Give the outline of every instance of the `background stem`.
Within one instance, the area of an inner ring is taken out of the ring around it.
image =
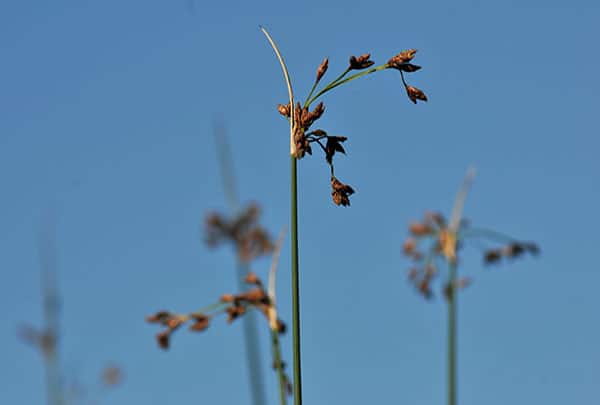
[[[456,351],[456,323],[457,301],[456,288],[457,266],[455,260],[451,260],[449,266],[449,278],[448,311],[448,405],[456,405]]]
[[[249,311],[243,318],[243,331],[246,356],[247,369],[252,400],[252,405],[262,405],[266,404],[266,398],[262,376],[263,367],[259,347],[259,337],[257,327],[257,320],[255,311]],[[248,289],[243,280],[249,271],[248,266],[240,262],[237,267],[238,291],[244,291]]]
[[[297,198],[297,159],[291,155],[291,231],[292,285],[293,335],[293,379],[294,405],[302,405],[301,377],[301,359],[300,336],[299,281],[298,258]]]
[[[286,377],[284,371],[284,367],[282,359],[280,346],[279,341],[279,335],[277,330],[271,329],[272,347],[273,353],[274,365],[277,371],[279,383],[279,391],[280,405],[287,405],[287,382]]]
[[[266,405],[266,398],[262,375],[263,371],[259,343],[259,338],[256,315],[254,311],[251,311],[243,317],[243,332],[249,387],[253,405]],[[214,132],[217,150],[217,154],[220,166],[224,192],[228,203],[230,212],[233,217],[239,214],[240,201],[239,200],[234,171],[232,154],[227,138],[225,129],[223,124],[219,122],[214,122]],[[239,292],[249,289],[243,281],[250,269],[248,265],[244,263],[238,258],[236,269],[236,279]],[[234,248],[234,254],[237,254]]]

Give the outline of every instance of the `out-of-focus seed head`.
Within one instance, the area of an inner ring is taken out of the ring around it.
[[[166,320],[170,318],[171,316],[170,312],[164,311],[160,311],[156,313],[145,318],[146,322],[151,323],[160,323],[165,324]]]
[[[257,275],[253,272],[248,272],[244,280],[246,283],[251,284],[259,285],[261,284],[259,279]]]
[[[403,245],[403,253],[408,256],[412,256],[416,251],[417,244],[415,239],[411,237],[410,237],[405,240],[405,241]]]
[[[169,347],[170,334],[171,330],[166,330],[157,334],[156,337],[157,342],[160,348],[167,350]]]
[[[431,226],[427,224],[419,222],[414,222],[409,225],[409,232],[413,235],[418,237],[423,236],[429,235],[433,233],[433,230]]]
[[[223,294],[220,299],[221,302],[225,303],[229,303],[234,302],[235,298],[236,297],[232,294]]]
[[[491,264],[499,262],[502,256],[502,252],[500,250],[496,249],[491,249],[487,251],[486,251],[484,255],[484,262],[487,264]]]
[[[192,317],[195,321],[191,326],[190,324],[189,330],[192,331],[198,332],[206,330],[208,328],[210,319],[208,316],[197,314],[199,315]]]

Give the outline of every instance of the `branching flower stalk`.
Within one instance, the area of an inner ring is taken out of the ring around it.
[[[349,197],[356,192],[351,186],[343,183],[335,176],[333,158],[336,152],[346,154],[342,143],[348,139],[344,136],[330,135],[322,129],[311,130],[311,126],[324,114],[325,108],[322,101],[311,110],[311,106],[327,93],[340,86],[367,75],[387,69],[398,70],[409,99],[416,104],[417,100],[428,101],[425,93],[419,89],[407,84],[404,74],[418,71],[421,67],[410,63],[416,53],[415,48],[403,51],[389,59],[386,63],[375,67],[369,53],[350,57],[348,67],[332,81],[317,90],[321,81],[328,69],[329,62],[326,57],[318,67],[315,81],[303,104],[294,103],[294,94],[288,70],[281,53],[272,37],[264,27],[260,27],[275,52],[282,69],[288,92],[289,103],[277,107],[280,114],[287,118],[290,126],[290,172],[291,196],[290,201],[292,286],[294,385],[294,405],[302,405],[301,362],[299,274],[298,263],[298,218],[297,179],[297,161],[307,154],[312,155],[312,144],[316,144],[323,150],[327,162],[330,167],[330,178],[332,201],[339,206],[350,206]],[[359,73],[350,74],[353,70]]]
[[[155,336],[159,347],[166,350],[170,347],[172,334],[183,325],[188,324],[190,331],[199,332],[206,330],[214,318],[220,315],[227,315],[227,320],[230,324],[239,318],[247,314],[252,309],[257,310],[263,314],[267,320],[272,334],[272,338],[274,362],[274,368],[277,370],[280,382],[280,405],[286,405],[285,393],[291,393],[291,384],[284,370],[285,364],[282,360],[279,342],[279,335],[285,332],[286,327],[283,321],[277,317],[277,312],[274,303],[265,289],[264,284],[255,273],[249,272],[244,279],[245,283],[253,287],[249,290],[235,294],[223,294],[217,302],[193,312],[183,314],[166,311],[159,311],[147,317],[146,321],[150,323],[157,323],[165,328]],[[273,334],[278,335],[273,338]]]
[[[497,232],[478,228],[471,228],[468,222],[462,218],[463,207],[469,189],[474,177],[474,170],[469,170],[462,186],[457,195],[449,224],[440,213],[427,213],[422,221],[412,223],[409,227],[410,236],[404,241],[403,252],[414,262],[414,266],[409,270],[409,279],[414,285],[420,294],[429,300],[433,295],[431,284],[438,274],[438,269],[446,265],[448,269],[447,280],[444,284],[442,290],[448,305],[448,330],[447,334],[448,344],[448,405],[456,405],[457,401],[457,307],[458,291],[471,283],[471,278],[458,277],[458,266],[459,262],[458,251],[471,239],[477,238],[496,243],[501,242],[504,246],[487,249],[484,253],[484,264],[498,263],[502,258],[510,259],[519,257],[526,253],[538,255],[540,250],[535,243],[531,242],[520,241]],[[424,252],[419,246],[429,239],[429,248]]]

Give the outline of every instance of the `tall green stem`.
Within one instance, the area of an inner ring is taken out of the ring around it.
[[[451,260],[449,265],[448,308],[448,405],[456,405],[457,392],[456,387],[456,351],[457,347],[456,336],[456,319],[457,305],[456,282],[457,265],[455,260]]]
[[[301,358],[300,335],[299,279],[298,260],[298,250],[297,191],[297,159],[291,155],[291,223],[290,227],[291,231],[292,283],[293,337],[293,377],[294,405],[302,405],[301,375]]]

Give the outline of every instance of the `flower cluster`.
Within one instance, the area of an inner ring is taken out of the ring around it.
[[[390,59],[387,63],[388,68],[398,70],[400,73],[402,82],[407,93],[408,98],[416,105],[417,100],[423,101],[427,101],[427,98],[424,92],[418,88],[407,84],[403,73],[410,73],[415,72],[421,69],[421,66],[415,65],[410,63],[418,50],[410,49],[401,52]]]
[[[317,87],[327,71],[330,63],[326,57],[317,68],[315,82],[303,105],[298,102],[295,106],[279,104],[277,108],[279,113],[289,120],[293,118],[292,153],[297,159],[301,159],[307,154],[312,155],[313,145],[318,145],[323,151],[330,170],[333,202],[339,206],[350,206],[349,196],[355,192],[350,186],[343,183],[335,177],[333,158],[337,152],[346,154],[343,144],[348,138],[344,136],[332,135],[322,129],[311,129],[312,125],[325,113],[325,105],[320,101],[312,110],[310,105],[327,92],[341,85],[368,74],[387,69],[394,69],[399,71],[409,99],[415,104],[417,100],[428,101],[423,91],[407,84],[403,73],[412,73],[422,68],[410,63],[416,54],[416,50],[410,49],[401,52],[390,59],[387,63],[374,67],[375,62],[371,60],[369,53],[350,57],[348,65],[341,75],[317,91]],[[352,71],[358,71],[358,73],[347,76]]]
[[[217,213],[212,213],[208,215],[205,222],[206,230],[206,241],[208,245],[214,247],[225,241],[229,241],[233,243],[241,260],[247,262],[259,256],[272,252],[274,246],[267,231],[258,224],[258,219],[261,212],[257,204],[250,204],[247,208],[242,211],[238,216],[230,220]]]
[[[145,318],[148,323],[158,323],[166,328],[155,336],[159,347],[165,349],[169,349],[171,335],[184,324],[189,323],[189,330],[196,332],[203,331],[208,328],[212,318],[221,314],[227,314],[227,322],[231,323],[246,313],[250,307],[261,311],[269,321],[274,308],[265,290],[262,282],[255,273],[249,272],[244,281],[248,284],[255,286],[247,291],[236,294],[223,294],[218,302],[208,307],[202,311],[193,312],[188,314],[179,314],[166,311],[159,311]],[[286,326],[280,319],[275,320],[277,330],[280,334],[285,332]]]
[[[504,245],[498,248],[489,249],[484,252],[484,263],[488,264],[499,262],[503,257],[510,258],[515,258],[527,253],[534,255],[539,254],[539,248],[535,243],[517,241],[507,236],[489,230],[473,228],[464,220],[460,223],[457,231],[453,232],[449,227],[446,220],[441,214],[428,212],[421,221],[411,223],[408,228],[410,236],[406,239],[403,245],[403,253],[412,260],[414,265],[410,268],[408,276],[410,281],[425,298],[430,298],[434,295],[431,286],[439,271],[439,261],[445,261],[449,263],[458,261],[457,252],[468,239],[479,238],[495,242],[502,241]],[[461,289],[471,284],[471,279],[466,277],[453,279],[453,287],[447,282],[443,287],[444,294],[448,299],[452,291]],[[419,248],[424,240],[430,240],[429,249],[425,250]]]
[[[270,328],[275,335],[285,334],[286,328],[285,323],[277,317],[275,305],[267,293],[263,283],[255,273],[249,271],[244,280],[251,288],[246,291],[236,294],[223,294],[219,301],[199,311],[186,314],[181,314],[163,310],[146,317],[146,321],[150,323],[157,323],[165,328],[155,336],[159,347],[165,350],[170,347],[171,338],[174,332],[185,324],[189,324],[189,331],[200,332],[208,328],[213,318],[222,314],[227,314],[227,322],[231,323],[245,314],[251,309],[256,309],[264,315],[268,322]],[[281,361],[274,363],[274,368],[280,368],[283,375],[288,392],[291,392],[291,384],[289,378],[283,371],[285,363]]]

